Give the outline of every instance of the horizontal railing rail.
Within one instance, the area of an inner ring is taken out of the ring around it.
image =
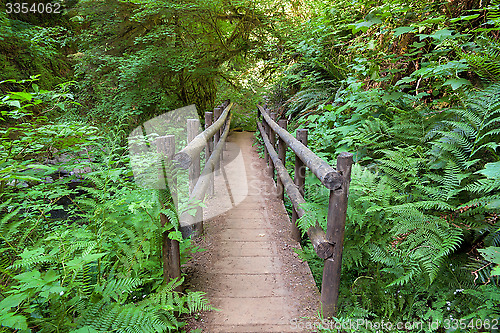
[[[180,167],[186,169],[190,167],[194,159],[198,158],[203,149],[206,147],[206,143],[220,130],[225,123],[231,109],[234,103],[231,103],[225,107],[224,110],[218,119],[209,127],[199,134],[186,145],[182,150],[175,154],[173,160],[177,162]]]
[[[271,128],[294,152],[303,162],[329,190],[334,190],[340,188],[342,181],[342,176],[333,168],[331,166],[316,155],[308,148],[295,138],[291,134],[274,122],[261,106],[258,106],[260,113]]]

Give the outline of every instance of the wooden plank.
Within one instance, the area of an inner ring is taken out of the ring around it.
[[[272,130],[281,137],[286,143],[304,163],[328,189],[333,190],[340,188],[342,184],[342,175],[316,155],[310,150],[285,130],[280,127],[260,106],[258,106],[259,110]]]

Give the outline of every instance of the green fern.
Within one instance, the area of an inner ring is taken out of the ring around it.
[[[476,289],[469,289],[464,291],[464,293],[478,299],[480,302],[476,313],[481,319],[490,318],[498,318],[500,315],[500,310],[498,309],[498,305],[500,302],[500,287],[490,284],[489,284],[478,286],[480,287]]]
[[[319,106],[327,103],[330,101],[335,90],[337,88],[334,82],[330,80],[317,81],[313,86],[308,88],[304,89],[297,93],[288,100],[286,104],[290,104],[286,115],[298,114],[296,113],[306,114],[310,112],[315,110]]]
[[[499,63],[500,59],[500,45],[497,40],[484,36],[477,40],[478,48],[472,51],[466,52],[460,49],[457,49],[460,56],[467,61],[467,62],[482,79],[489,81],[498,81],[500,78],[500,67]],[[491,10],[489,14],[495,16]]]
[[[205,297],[206,293],[202,292],[189,292],[187,296],[187,306],[189,310],[191,313],[203,311],[211,311],[216,309],[209,303],[209,302]]]
[[[130,332],[163,332],[169,328],[177,328],[175,327],[170,327],[160,319],[160,316],[156,313],[156,309],[152,309],[145,307],[137,306],[133,304],[119,305],[117,303],[97,308],[93,308],[92,316],[84,319],[80,322],[80,327],[90,327],[100,332],[116,331],[121,333]]]

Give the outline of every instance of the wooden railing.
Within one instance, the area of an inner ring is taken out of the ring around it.
[[[205,112],[205,130],[199,134],[200,123],[199,119],[187,119],[187,145],[175,155],[175,135],[162,136],[157,138],[155,144],[159,153],[169,162],[173,162],[174,168],[189,169],[189,200],[196,212],[195,216],[183,211],[179,217],[180,230],[184,238],[191,236],[197,237],[203,233],[203,211],[199,203],[205,198],[206,194],[212,195],[214,191],[214,172],[220,169],[221,161],[223,157],[223,150],[230,126],[230,111],[233,104],[225,101],[221,106],[215,108],[213,112]],[[168,281],[173,278],[180,278],[181,274],[180,267],[180,259],[179,242],[168,237],[169,231],[165,231],[163,235],[162,248],[163,280]],[[166,214],[160,214],[162,227],[171,222]],[[200,172],[201,159],[200,154],[205,149],[205,168]],[[160,202],[164,208],[173,205],[174,198],[171,198],[171,202]],[[177,190],[173,188],[169,190],[174,196]],[[176,180],[171,180],[170,184],[176,184]]]
[[[199,120],[196,126],[188,127],[188,137],[191,139],[187,146],[177,153],[173,158],[179,167],[190,170],[189,174],[190,194],[189,201],[195,203],[198,213],[194,216],[184,211],[180,217],[180,226],[184,239],[192,235],[196,237],[203,233],[203,228],[202,209],[197,203],[203,201],[207,192],[211,195],[214,191],[214,173],[221,168],[221,161],[223,157],[223,151],[230,127],[230,111],[233,104],[230,103],[214,109],[214,112],[205,112],[205,131],[196,135],[195,129],[199,128]],[[205,168],[200,172],[200,154],[205,148]]]
[[[301,129],[297,130],[295,139],[286,129],[288,120],[282,119],[275,123],[277,113],[270,113],[260,106],[257,107],[262,119],[256,122],[265,146],[265,158],[269,165],[269,175],[274,179],[276,171],[276,183],[278,196],[283,200],[285,190],[293,205],[292,222],[292,237],[300,242],[300,233],[296,224],[297,219],[306,214],[301,205],[305,203],[304,196],[305,170],[307,166],[313,173],[330,192],[326,233],[318,223],[307,230],[307,234],[318,256],[325,260],[322,279],[321,298],[322,310],[324,318],[336,316],[339,291],[342,254],[351,168],[353,161],[353,155],[349,153],[340,153],[337,158],[337,169],[333,168],[307,148],[307,130]],[[296,154],[294,179],[293,181],[284,165],[287,146]]]

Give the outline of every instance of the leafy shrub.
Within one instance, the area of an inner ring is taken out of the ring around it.
[[[132,172],[129,167],[127,150],[120,145],[122,138],[114,132],[102,133],[99,129],[80,122],[55,123],[37,113],[37,108],[43,104],[40,93],[24,91],[4,96],[2,108],[3,121],[0,160],[1,217],[0,222],[0,279],[1,283],[0,318],[2,326],[21,331],[66,332],[93,332],[116,331],[161,332],[177,330],[184,325],[178,316],[211,308],[201,292],[180,292],[173,290],[182,283],[182,279],[163,283],[161,264],[161,236],[159,191],[138,188],[132,180]],[[196,249],[187,241],[182,243],[183,261]]]

